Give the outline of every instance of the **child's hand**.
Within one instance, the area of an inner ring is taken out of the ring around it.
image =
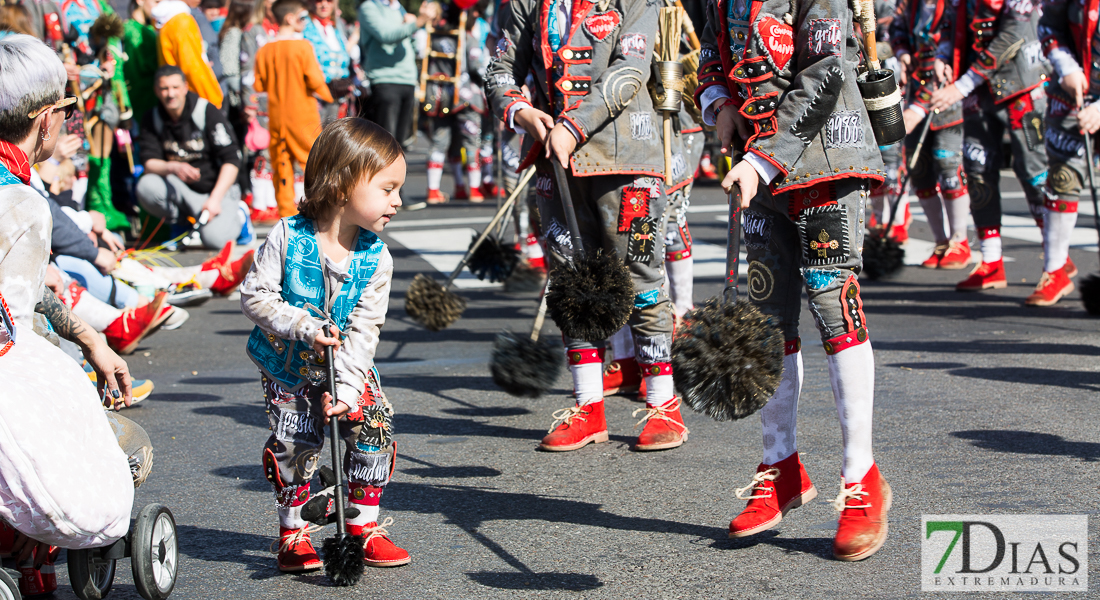
[[[326,325],[316,336],[313,345],[314,350],[319,356],[324,356],[325,347],[332,346],[334,351],[338,349],[340,345],[341,332],[332,325]],[[333,337],[326,334],[326,331],[334,331]]]
[[[350,408],[347,404],[341,403],[333,403],[333,399],[329,392],[325,392],[323,395],[323,412],[325,416],[324,424],[328,424],[330,416],[338,418],[343,415],[349,412]]]

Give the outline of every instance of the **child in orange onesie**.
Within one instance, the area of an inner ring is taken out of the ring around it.
[[[301,34],[308,20],[308,14],[300,0],[276,0],[271,10],[280,27],[277,37],[257,51],[255,63],[255,91],[268,93],[268,117],[270,136],[269,153],[274,172],[273,180],[280,217],[298,214],[294,199],[294,162],[304,169],[310,149],[322,129],[318,105],[314,96],[330,103],[334,101],[326,85],[326,81],[309,42],[303,39]]]

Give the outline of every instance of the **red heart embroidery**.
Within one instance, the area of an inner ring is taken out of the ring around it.
[[[586,28],[592,36],[602,41],[621,23],[621,15],[616,11],[612,10],[601,14],[592,14],[585,19],[584,24]]]
[[[764,17],[757,21],[756,26],[757,32],[777,70],[783,70],[788,64],[794,53],[793,28],[771,17]]]

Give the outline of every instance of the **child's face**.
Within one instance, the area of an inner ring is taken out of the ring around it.
[[[379,172],[372,179],[362,181],[352,190],[344,212],[345,218],[362,228],[377,233],[382,232],[385,226],[395,214],[402,203],[399,192],[406,178],[406,163],[403,157],[399,158]]]

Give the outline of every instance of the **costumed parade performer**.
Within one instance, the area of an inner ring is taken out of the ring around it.
[[[633,447],[637,450],[655,450],[680,446],[688,436],[673,387],[671,362],[672,308],[664,288],[662,223],[667,205],[664,185],[650,185],[651,180],[665,177],[661,130],[647,89],[658,21],[656,8],[641,0],[566,1],[562,0],[510,0],[495,58],[487,71],[487,90],[493,110],[509,127],[525,130],[526,145],[546,139],[546,148],[537,145],[525,155],[535,160],[538,212],[553,262],[562,266],[586,253],[609,255],[626,263],[635,298],[628,322],[647,388],[645,425]],[[566,451],[608,440],[602,388],[604,339],[584,340],[567,337],[565,343],[576,405],[555,412],[555,423],[540,445],[543,450]],[[561,164],[580,231],[571,233],[559,183],[553,174],[551,160]],[[519,88],[532,72],[531,100]],[[576,235],[585,248],[575,248],[572,235]],[[612,333],[620,324],[609,324]]]
[[[901,189],[901,183],[904,176],[903,165],[904,144],[896,143],[879,147],[886,169],[886,180],[883,184],[872,189],[870,197],[871,213],[868,217],[868,225],[874,234],[885,235],[900,244],[908,240],[908,230],[913,219],[909,207],[908,193]],[[883,62],[883,67],[897,73],[902,85],[907,83],[907,74],[894,56],[890,38],[890,29],[895,17],[897,6],[894,0],[876,0],[875,10],[878,20],[876,38],[879,48],[878,57],[889,56]],[[891,209],[893,202],[897,204],[894,210],[902,211],[895,218]],[[892,223],[889,231],[883,230]]]
[[[322,566],[309,535],[314,531],[300,515],[310,496],[310,482],[318,466],[323,443],[323,426],[339,416],[339,432],[349,452],[345,462],[350,504],[360,515],[347,519],[347,533],[366,538],[362,557],[367,566],[386,567],[408,564],[409,554],[392,543],[385,528],[393,519],[378,520],[380,497],[391,476],[396,453],[392,437],[392,408],[381,389],[373,361],[389,302],[394,261],[378,236],[400,205],[399,190],[405,179],[406,165],[400,145],[382,128],[364,119],[348,118],[327,125],[313,146],[306,164],[306,190],[297,215],[278,222],[256,255],[255,263],[240,288],[243,313],[256,324],[248,343],[248,354],[260,369],[272,434],[262,450],[263,471],[274,487],[280,528],[277,563],[280,570],[290,572],[316,570]],[[328,367],[323,361],[325,346],[335,347],[336,399],[326,392]],[[330,336],[322,329],[330,325],[339,330]]]
[[[725,153],[742,144],[746,153],[722,182],[727,191],[738,185],[743,197],[743,240],[747,249],[749,301],[778,321],[787,344],[779,388],[761,411],[764,457],[749,485],[736,492],[748,505],[730,524],[730,537],[750,536],[776,526],[788,511],[816,497],[817,492],[799,458],[796,435],[797,409],[803,375],[798,324],[803,287],[823,342],[844,443],[840,494],[832,503],[840,512],[832,553],[841,560],[862,560],[877,551],[886,539],[891,492],[872,456],[874,361],[857,278],[862,268],[863,208],[870,188],[884,181],[884,168],[866,109],[856,85],[861,50],[853,42],[853,12],[844,0],[766,0],[762,2],[718,0],[708,3],[708,20],[702,41],[697,98],[705,123],[715,123]]]

